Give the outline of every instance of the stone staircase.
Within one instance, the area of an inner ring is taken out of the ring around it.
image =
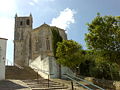
[[[17,79],[21,80],[32,79],[36,79],[37,78],[37,74],[36,71],[35,73],[33,69],[32,71],[32,69],[28,67],[23,67],[25,68],[21,69],[15,66],[6,66],[6,71],[5,75],[6,79]]]
[[[22,69],[19,68],[15,66],[6,66],[6,79],[11,79],[13,80],[17,79],[15,80],[20,80],[26,84],[27,84],[27,86],[31,88],[33,90],[70,90],[67,88],[69,87],[65,85],[54,81],[49,80],[48,82],[48,79],[45,79],[40,76],[38,76],[38,75],[34,70],[29,67],[25,67]],[[48,83],[49,81],[49,85]]]
[[[49,86],[48,84],[48,80],[46,79],[44,79],[40,78],[38,82],[38,80],[23,80],[23,82],[25,82],[28,86],[32,88],[32,90],[70,90],[67,88],[69,87],[65,85],[60,83],[56,82],[50,80],[49,82]]]

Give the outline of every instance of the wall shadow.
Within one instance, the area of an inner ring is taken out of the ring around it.
[[[4,80],[0,81],[0,90],[13,90],[22,89],[25,90],[23,89],[27,88],[29,87],[22,86],[11,81],[7,80]]]

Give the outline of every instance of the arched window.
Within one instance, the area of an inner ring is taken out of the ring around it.
[[[39,47],[42,48],[42,42],[43,41],[39,40]]]
[[[27,19],[26,24],[29,25],[30,25],[30,21],[31,20]]]

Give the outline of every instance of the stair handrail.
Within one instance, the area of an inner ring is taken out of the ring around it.
[[[101,90],[106,90],[101,87],[92,83],[93,82],[90,82],[84,79],[73,76],[75,78],[82,81],[95,87]]]
[[[64,76],[71,80],[73,81],[71,82],[74,82],[83,87],[89,90],[93,90],[92,89],[88,87],[74,79],[68,76],[66,75],[68,74],[64,74]],[[72,87],[73,87],[73,86],[72,85]]]
[[[73,79],[74,78],[84,82],[90,85],[92,85],[92,86],[97,88],[101,90],[105,90],[105,89],[101,87],[90,82],[81,78],[78,78],[78,77],[67,74],[63,74]],[[76,79],[76,81],[77,81],[77,80]]]
[[[34,70],[37,70],[37,74],[38,76],[38,71],[40,71],[47,75],[48,77],[48,87],[49,87],[50,75],[54,75],[53,74],[49,74],[49,72],[41,69],[37,69],[39,68],[34,65],[30,65],[32,66]],[[38,83],[39,81],[37,77]]]
[[[21,69],[23,69],[25,68],[15,63],[14,64],[15,66]]]

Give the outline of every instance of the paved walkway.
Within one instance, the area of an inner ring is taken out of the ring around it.
[[[10,80],[4,80],[0,81],[0,90],[31,90],[25,83],[20,80],[14,80],[8,79]]]
[[[57,79],[50,79],[52,80],[50,84],[50,88],[49,89],[44,87],[44,85],[40,84],[42,85],[38,85],[37,82],[26,80],[20,80],[8,79],[6,80],[0,81],[0,90],[71,90],[71,86],[70,81],[63,80]],[[60,82],[64,84],[66,87],[66,84],[69,88],[64,89],[66,88],[63,89],[59,86],[63,86],[64,85],[59,85],[58,87],[57,83],[61,83]],[[74,90],[87,90],[81,87],[75,87],[74,85]],[[45,84],[45,83],[46,82],[42,83]],[[57,89],[56,87],[57,85]]]

